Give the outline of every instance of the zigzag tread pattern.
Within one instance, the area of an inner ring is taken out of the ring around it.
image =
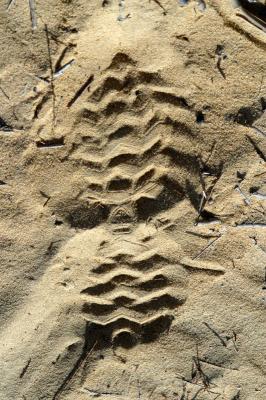
[[[137,204],[149,199],[159,203],[162,198],[176,197],[179,201],[184,195],[182,186],[185,182],[179,182],[177,178],[178,172],[186,169],[193,172],[197,163],[197,157],[191,152],[195,139],[194,135],[186,122],[187,118],[191,118],[191,108],[186,99],[167,86],[157,72],[145,71],[136,68],[135,64],[126,54],[118,53],[114,57],[109,67],[93,88],[87,100],[81,108],[76,119],[75,130],[79,133],[74,140],[70,158],[74,161],[86,166],[88,173],[86,180],[87,188],[82,195],[90,200],[91,204],[95,203],[109,206],[125,204],[130,201]],[[178,138],[182,139],[182,152],[179,148]],[[171,198],[169,205],[173,203]]]
[[[112,233],[128,234],[132,225],[147,219],[147,211],[155,214],[168,209],[185,197],[185,181],[179,180],[183,172],[196,175],[197,158],[192,150],[196,139],[187,122],[191,115],[191,107],[183,95],[168,87],[157,72],[140,70],[127,54],[119,53],[114,56],[110,65],[91,89],[89,96],[80,109],[74,127],[75,134],[71,152],[69,156],[73,162],[79,163],[87,168],[86,188],[79,198],[87,200],[90,205],[96,204],[108,208],[109,218],[107,222],[112,228]],[[160,332],[168,328],[176,309],[184,303],[186,298],[183,291],[186,271],[182,266],[172,265],[170,259],[160,254],[160,250],[151,248],[136,254],[127,253],[123,247],[116,253],[111,252],[91,269],[89,280],[81,292],[84,301],[82,311],[85,319],[120,335],[126,333]],[[178,146],[182,140],[182,152]]]
[[[126,330],[131,335],[150,329],[160,332],[159,326],[167,327],[173,318],[173,312],[184,303],[186,298],[184,290],[186,274],[185,269],[181,266],[171,264],[171,260],[164,256],[160,255],[158,249],[149,249],[137,255],[132,255],[123,250],[100,260],[92,269],[89,282],[81,292],[84,299],[83,314],[87,320],[105,328],[111,328],[116,332],[122,333]]]

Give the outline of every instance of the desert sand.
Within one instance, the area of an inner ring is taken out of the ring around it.
[[[131,0],[45,0],[2,1],[0,7],[1,55],[0,62],[0,130],[1,152],[0,185],[1,219],[0,243],[1,249],[0,400],[121,400],[266,400],[266,218],[265,214],[266,198],[266,6],[264,1],[196,0]]]

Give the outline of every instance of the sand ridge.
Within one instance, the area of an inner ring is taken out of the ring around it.
[[[264,75],[266,37],[263,20],[238,2],[209,0],[203,1],[92,1],[50,0],[44,3],[32,1],[2,3],[0,12],[2,39],[0,74],[0,139],[2,146],[2,161],[0,173],[1,233],[1,357],[0,400],[13,400],[160,399],[187,400],[264,400],[266,395],[264,350],[265,346],[265,165],[266,97]]]

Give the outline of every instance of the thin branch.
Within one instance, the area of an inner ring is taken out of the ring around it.
[[[54,131],[56,115],[55,114],[55,109],[56,99],[54,83],[54,74],[52,60],[51,53],[51,49],[50,38],[47,24],[45,24],[45,31],[47,43],[48,54],[50,71],[50,85],[52,94],[53,104],[53,112],[52,127],[52,131]]]
[[[192,259],[195,259],[202,255],[203,253],[204,252],[214,243],[219,239],[222,237],[220,236],[216,238],[212,241],[204,248],[200,251],[201,252],[196,255],[197,256],[192,257]]]
[[[222,338],[220,334],[216,331],[206,322],[204,322],[204,325],[218,338],[224,347],[227,347],[227,342]]]
[[[152,0],[163,10],[163,14],[166,15],[167,13],[166,9],[164,7],[160,2],[159,0]]]
[[[10,100],[10,98],[7,94],[0,85],[0,89],[4,96],[5,97],[9,100]]]
[[[93,81],[95,76],[91,75],[89,77],[81,86],[77,91],[70,101],[68,102],[67,107],[70,108],[82,94],[90,85]]]
[[[22,370],[22,372],[20,374],[20,379],[23,378],[23,377],[27,371],[31,362],[31,358],[30,357],[26,364]]]

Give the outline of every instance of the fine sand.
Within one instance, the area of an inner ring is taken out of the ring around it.
[[[0,4],[1,55],[0,60],[0,129],[1,153],[0,176],[1,317],[0,332],[0,400],[193,400],[266,400],[266,216],[265,212],[266,200],[266,7],[263,0],[243,8],[248,1],[212,0],[130,0],[2,0]]]

